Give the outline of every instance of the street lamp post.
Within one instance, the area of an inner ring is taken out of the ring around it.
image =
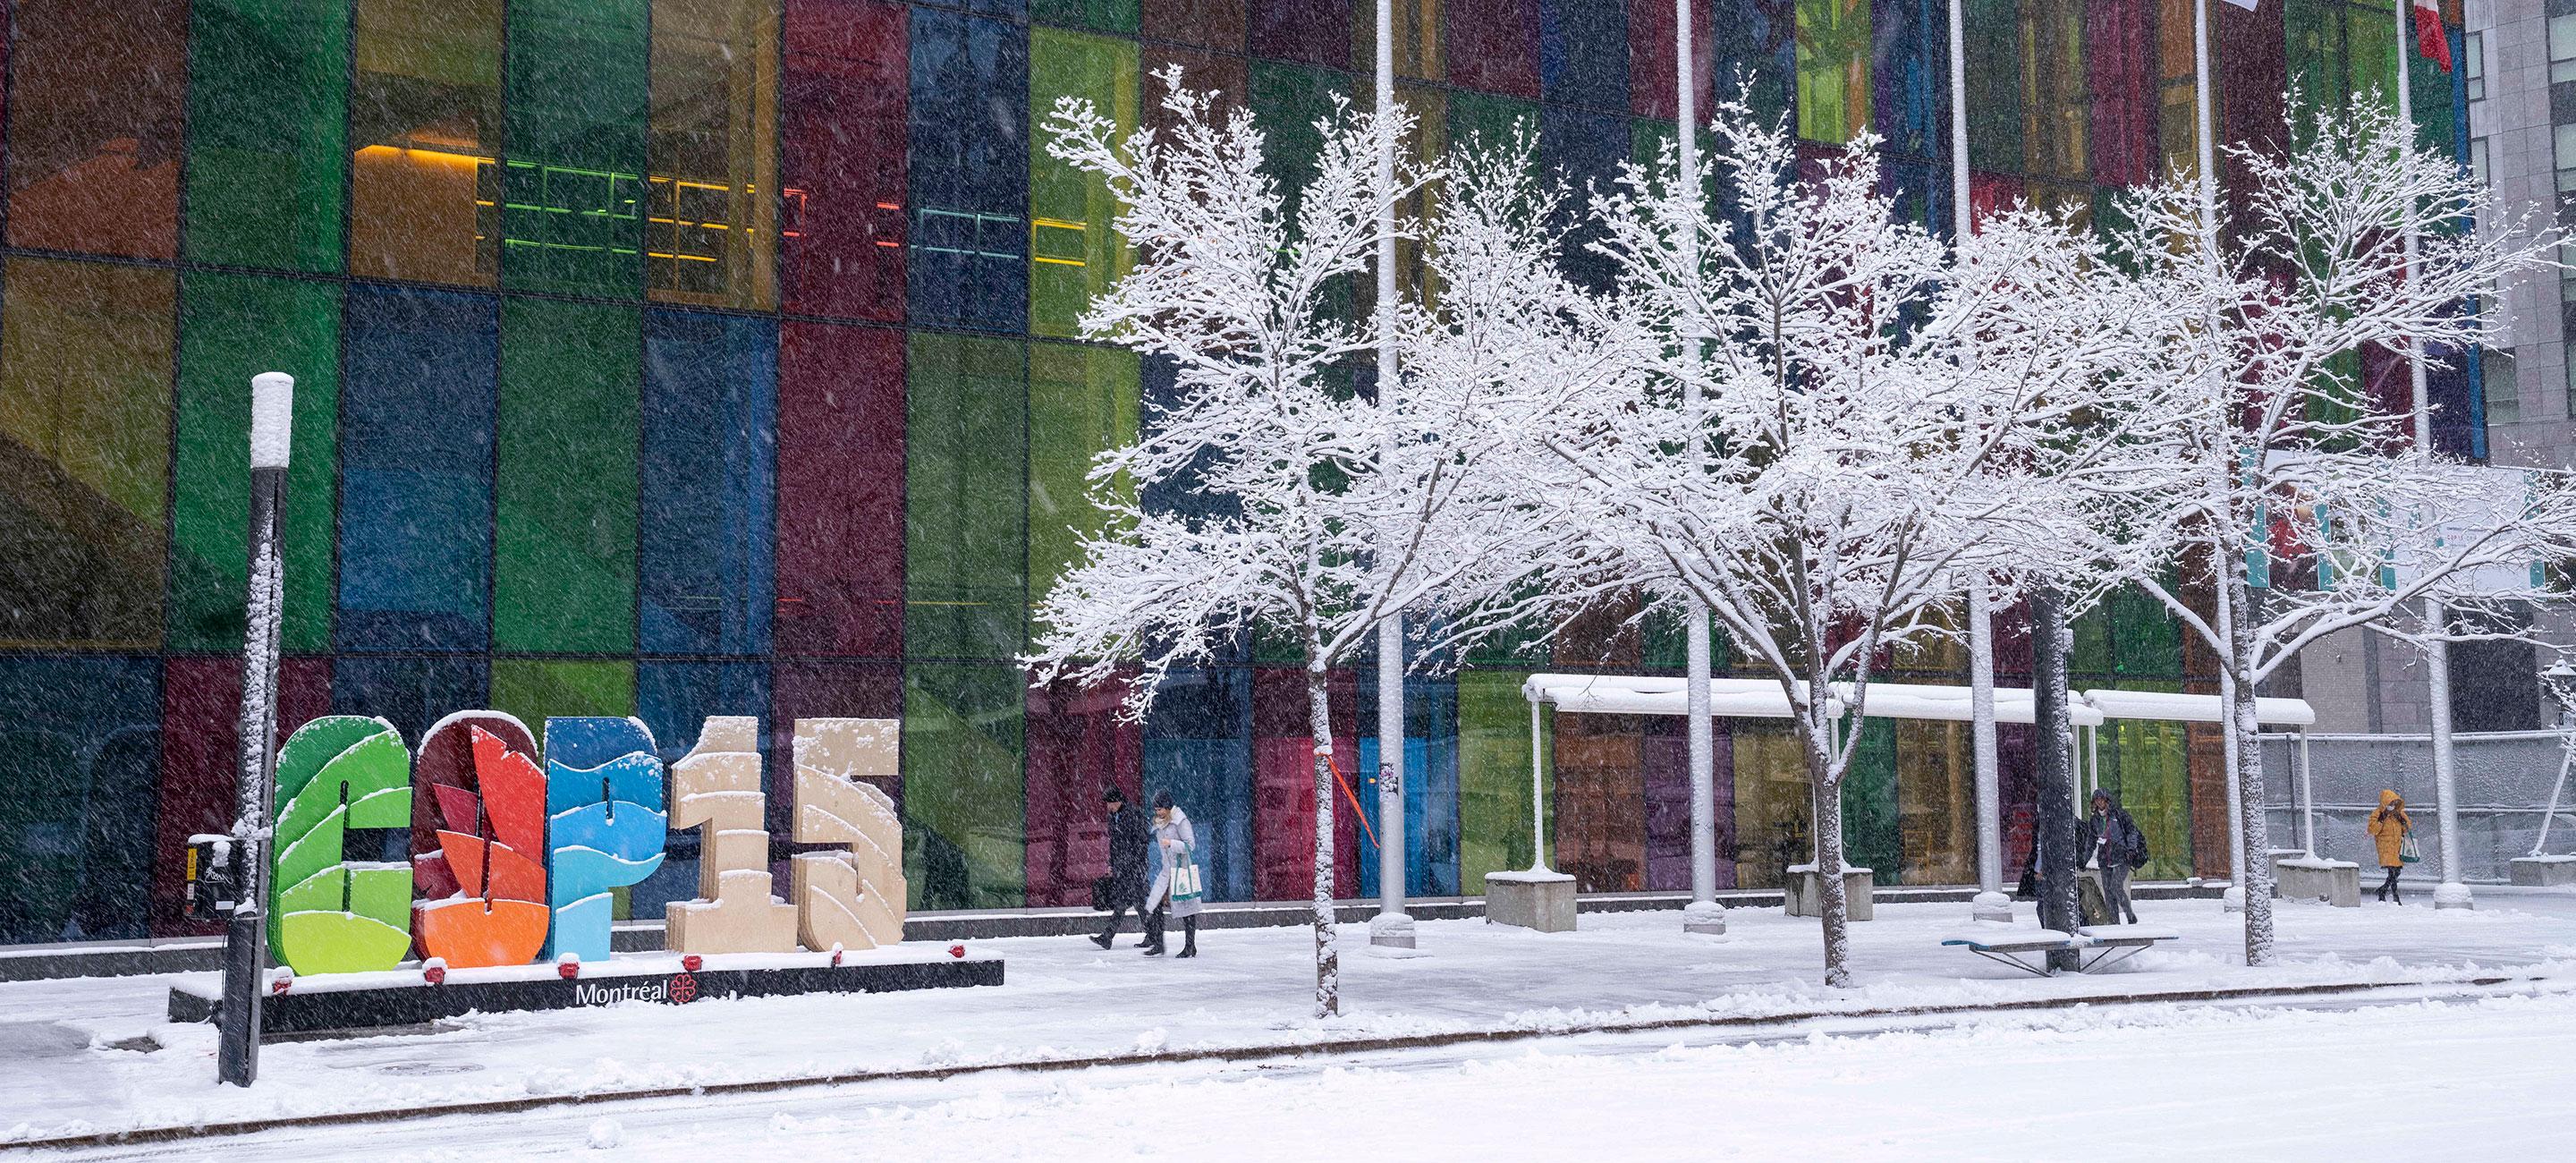
[[[237,817],[231,832],[240,874],[239,893],[228,920],[224,958],[224,992],[219,1014],[218,1074],[221,1082],[247,1087],[255,1080],[261,1028],[262,987],[267,968],[266,922],[274,758],[283,587],[279,529],[285,497],[291,430],[293,377],[273,371],[253,378],[250,432],[249,560],[242,698],[239,720],[240,746]]]

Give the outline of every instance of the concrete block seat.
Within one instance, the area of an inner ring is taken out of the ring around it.
[[[2576,886],[2576,855],[2551,855],[2518,857],[2510,861],[2510,880],[2513,885],[2543,887]]]
[[[2353,862],[2306,856],[2303,852],[2275,858],[2276,891],[2279,898],[2295,900],[2319,900],[2336,907],[2359,907],[2359,865]]]
[[[1541,869],[1493,873],[1485,875],[1487,922],[1529,928],[1542,932],[1564,932],[1576,930],[1576,881],[1572,875]]]
[[[1820,917],[1822,913],[1822,883],[1814,863],[1789,866],[1784,871],[1784,904],[1786,915],[1794,917]],[[1843,870],[1848,919],[1856,922],[1873,919],[1872,895],[1873,873],[1871,869],[1846,866]]]

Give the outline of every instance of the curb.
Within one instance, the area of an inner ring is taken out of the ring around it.
[[[0,1142],[0,1151],[87,1148],[232,1137],[293,1128],[374,1123],[671,1098],[760,1093],[888,1081],[929,1081],[1002,1071],[1065,1072],[1105,1067],[1202,1062],[1234,1062],[1528,1040],[1588,1034],[1618,1034],[1684,1029],[1747,1028],[1828,1019],[1931,1016],[1981,1012],[2024,1012],[2102,1006],[2357,994],[2400,989],[2479,988],[2560,980],[2546,975],[2506,975],[2427,982],[2377,982],[2165,991],[2141,994],[2087,995],[1997,1004],[1956,1004],[1803,1011],[1778,1014],[1664,1018],[1630,1022],[1604,1021],[1559,1027],[1473,1030],[1429,1034],[1347,1038],[1320,1042],[1209,1048],[1171,1053],[1129,1052],[1074,1058],[855,1071],[822,1075],[476,1101],[420,1107],[291,1116],[145,1128]]]

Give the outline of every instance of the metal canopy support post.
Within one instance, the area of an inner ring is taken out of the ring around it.
[[[1713,722],[1710,710],[1710,685],[1713,666],[1709,608],[1695,597],[1685,598],[1687,712],[1685,725],[1690,802],[1691,900],[1683,907],[1683,931],[1716,936],[1726,931],[1725,910],[1714,898],[1716,871]],[[1702,195],[1697,155],[1692,2],[1675,0],[1675,71],[1679,173],[1677,194],[1697,206]],[[1688,467],[1696,474],[1702,463],[1702,390],[1695,375],[1684,384],[1684,410],[1693,435],[1684,452]],[[1698,237],[1694,230],[1683,238],[1685,260],[1695,272],[1698,265]],[[1686,324],[1692,333],[1685,340],[1694,361],[1702,351],[1697,325]]]
[[[2296,733],[2296,756],[2299,794],[2302,810],[2302,847],[2309,859],[2320,859],[2315,832],[2315,803],[2307,728],[2301,727]]]
[[[250,503],[243,696],[240,710],[237,815],[231,835],[243,875],[226,931],[223,1002],[219,1011],[218,1081],[246,1087],[255,1082],[261,1033],[261,1003],[268,969],[266,923],[269,876],[277,702],[283,587],[279,531],[286,491],[294,382],[291,376],[270,371],[253,377],[250,440]]]
[[[1530,702],[1531,723],[1530,727],[1532,786],[1533,830],[1533,856],[1531,871],[1549,871],[1546,856],[1543,777],[1544,749],[1542,745],[1541,703],[1534,697]]]

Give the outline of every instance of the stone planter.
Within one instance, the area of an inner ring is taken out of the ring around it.
[[[2336,907],[2359,907],[2359,866],[2354,862],[2308,857],[2302,854],[2275,857],[2274,864],[2277,894],[2281,899],[2322,901]]]
[[[2576,886],[2576,856],[2515,857],[2510,863],[2510,878],[2513,885],[2546,887],[2563,886]]]
[[[1563,932],[1576,930],[1575,878],[1568,874],[1539,870],[1487,874],[1485,881],[1487,922],[1529,928],[1542,932]]]
[[[1790,866],[1785,870],[1784,891],[1786,914],[1793,917],[1819,917],[1822,913],[1822,888],[1815,864]],[[1847,919],[1857,921],[1872,920],[1872,869],[1845,867],[1843,875],[1847,904]]]

